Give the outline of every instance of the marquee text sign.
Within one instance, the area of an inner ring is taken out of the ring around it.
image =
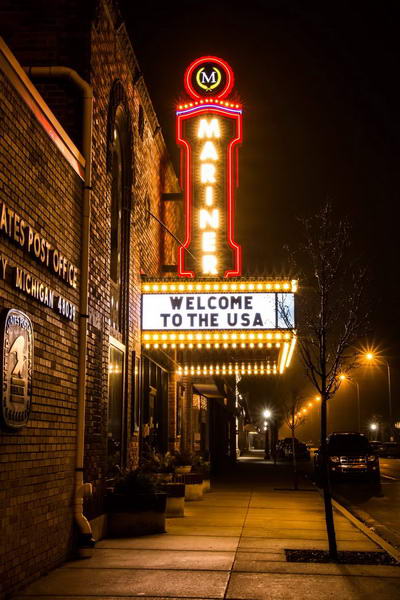
[[[16,309],[11,309],[4,312],[1,316],[1,410],[1,420],[7,429],[19,429],[25,425],[29,418],[31,408],[32,386],[33,352],[33,330],[31,321],[26,314]]]
[[[186,227],[184,244],[178,249],[178,276],[187,278],[204,277],[236,277],[241,275],[241,248],[234,238],[234,192],[237,181],[237,150],[242,138],[242,111],[240,105],[226,100],[232,89],[234,81],[233,72],[226,62],[216,57],[207,56],[196,60],[187,68],[184,79],[186,92],[192,100],[179,106],[177,112],[176,130],[177,142],[182,149],[181,177],[184,190]]]
[[[294,293],[254,293],[205,293],[183,294],[142,294],[142,329],[151,331],[208,330],[261,330],[290,329],[294,327]]]

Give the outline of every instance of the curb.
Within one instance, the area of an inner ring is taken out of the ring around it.
[[[376,533],[361,520],[354,515],[350,510],[341,504],[336,500],[332,497],[332,504],[337,511],[341,513],[354,525],[389,554],[398,562],[400,562],[400,550],[398,549],[379,535]]]

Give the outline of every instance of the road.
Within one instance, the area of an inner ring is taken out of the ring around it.
[[[379,533],[389,541],[400,548],[400,459],[392,459],[380,458],[381,478],[381,484],[380,489],[374,489],[368,484],[358,482],[336,483],[333,490],[334,495],[338,494],[359,511],[367,513],[376,523],[373,524]],[[383,526],[380,530],[379,524]]]

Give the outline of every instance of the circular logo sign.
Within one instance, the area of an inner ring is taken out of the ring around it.
[[[26,425],[29,418],[31,408],[32,390],[33,344],[33,334],[32,323],[26,314],[16,309],[11,309],[4,312],[1,316],[1,339],[0,343],[1,369],[0,373],[1,395],[0,414],[5,427],[11,429],[18,429]]]
[[[196,60],[186,69],[184,80],[186,92],[194,99],[209,98],[223,99],[228,96],[234,84],[234,78],[233,71],[227,63],[218,57],[206,56]]]

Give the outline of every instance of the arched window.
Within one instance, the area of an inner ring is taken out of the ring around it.
[[[131,132],[128,105],[124,90],[120,82],[116,81],[111,91],[108,120],[107,141],[107,164],[111,187],[110,224],[109,236],[110,244],[109,278],[110,286],[110,318],[108,398],[107,439],[107,472],[110,476],[116,473],[116,468],[126,464],[127,454],[127,438],[126,405],[128,368],[127,359],[127,346],[129,294],[129,256],[132,167],[133,161]]]
[[[113,133],[111,164],[112,179],[111,196],[111,238],[110,271],[111,299],[111,325],[114,330],[122,333],[124,328],[123,318],[124,306],[123,289],[127,275],[127,271],[129,227],[129,219],[123,217],[128,211],[129,202],[126,194],[129,194],[127,173],[129,156],[128,133],[127,117],[121,105],[116,109]]]

